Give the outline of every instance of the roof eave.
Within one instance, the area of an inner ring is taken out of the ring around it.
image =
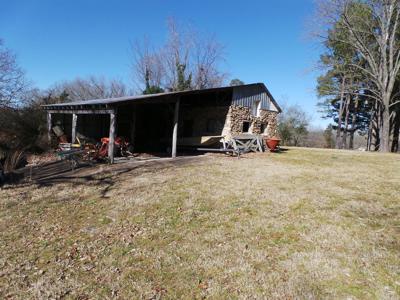
[[[281,113],[282,111],[281,107],[279,105],[268,89],[264,83],[257,83],[261,85],[262,85],[263,89],[264,88],[268,95],[271,99],[271,100],[274,104],[278,110],[278,113]]]

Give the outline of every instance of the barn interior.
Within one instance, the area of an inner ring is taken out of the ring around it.
[[[157,98],[150,98],[140,101],[126,101],[113,104],[115,112],[115,137],[123,137],[132,144],[135,152],[142,153],[150,153],[167,154],[171,153],[174,123],[175,106],[179,99],[177,143],[178,150],[191,150],[200,147],[219,147],[219,140],[222,135],[232,97],[232,89],[215,92],[212,91],[185,95],[175,95]],[[65,112],[59,111],[53,113],[52,126],[56,125],[62,128],[70,142],[74,135],[81,141],[94,143],[100,142],[101,138],[110,136],[110,114],[94,113],[85,113],[79,114],[78,110]],[[75,134],[73,128],[73,118],[70,113],[77,115]]]

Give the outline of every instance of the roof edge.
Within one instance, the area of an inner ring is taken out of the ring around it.
[[[274,104],[278,110],[279,113],[283,112],[282,111],[281,107],[279,105],[268,89],[264,83],[257,83],[261,85],[262,85],[263,89],[264,88],[268,95],[271,99],[271,100]]]
[[[122,97],[99,99],[95,99],[81,100],[69,102],[61,103],[49,104],[41,105],[44,109],[48,109],[60,107],[64,106],[95,105],[101,105],[102,103],[107,104],[111,104],[128,101],[145,99],[152,98],[157,98],[165,96],[184,95],[188,95],[192,94],[209,92],[222,90],[226,90],[251,86],[261,86],[266,92],[278,110],[279,114],[282,110],[264,83],[260,82],[256,82],[258,83],[253,83],[234,86],[226,86],[213,88],[203,89],[190,90],[174,92],[168,92],[155,94],[126,96]]]

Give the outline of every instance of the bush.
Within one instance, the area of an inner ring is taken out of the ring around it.
[[[278,128],[280,136],[282,140],[282,145],[293,146],[304,146],[305,144],[308,133],[309,116],[298,106],[290,106],[283,110],[283,113],[279,117],[279,123]]]
[[[0,134],[0,168],[2,168],[4,172],[10,172],[17,168],[24,166],[26,163],[26,153],[31,152],[39,153],[47,150],[47,144],[44,138],[46,134],[46,127],[45,114],[41,109],[39,105],[32,105],[20,108],[2,108],[0,111],[0,126],[2,130]]]

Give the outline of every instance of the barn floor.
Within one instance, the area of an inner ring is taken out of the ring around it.
[[[280,154],[261,153],[245,155],[240,159],[219,155],[209,155],[199,158],[141,164],[130,168],[129,163],[106,166],[104,172],[79,176],[76,180],[3,187],[0,193],[0,298],[35,299],[56,298],[89,299],[114,297],[119,299],[237,298],[291,299],[295,298],[396,299],[400,297],[400,200],[399,196],[400,160],[398,155],[330,150],[292,148]]]

